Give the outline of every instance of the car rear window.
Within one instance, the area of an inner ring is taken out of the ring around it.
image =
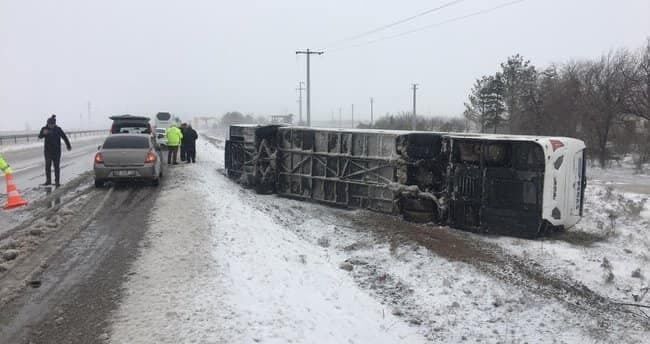
[[[103,145],[103,149],[142,149],[149,148],[149,138],[140,136],[112,136],[107,138]]]
[[[150,133],[150,127],[147,121],[135,121],[131,120],[127,121],[123,121],[119,120],[114,122],[111,129],[111,133],[142,133],[146,134]]]

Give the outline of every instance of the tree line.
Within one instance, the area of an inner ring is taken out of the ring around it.
[[[590,155],[604,167],[611,159],[632,152],[638,167],[650,160],[650,37],[644,46],[636,51],[621,49],[607,53],[596,59],[577,60],[538,68],[519,54],[509,57],[495,74],[484,76],[476,80],[465,104],[464,117],[470,122],[473,129],[478,132],[578,137],[586,142]]]
[[[226,113],[219,119],[219,126],[225,128],[229,127],[230,125],[237,124],[264,124],[268,122],[267,118],[263,116],[255,116],[252,114],[244,114],[238,111],[231,111]]]
[[[468,125],[467,120],[457,117],[448,117],[436,116],[432,117],[416,116],[416,130],[423,131],[458,132],[464,132],[468,130]],[[373,123],[361,123],[357,125],[358,128],[365,129],[407,130],[412,130],[412,112],[400,112],[396,114],[389,113],[379,118]]]

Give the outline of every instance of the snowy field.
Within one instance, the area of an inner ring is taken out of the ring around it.
[[[585,195],[584,217],[575,227],[564,233],[537,241],[503,237],[491,240],[522,259],[534,261],[550,273],[579,281],[599,294],[620,303],[629,303],[650,304],[650,284],[648,280],[650,274],[650,175],[643,173],[636,173],[630,163],[625,161],[622,165],[605,170],[595,167],[588,169],[588,185]]]
[[[642,290],[647,290],[648,210],[644,195],[618,191],[594,182],[588,189],[585,217],[578,227],[560,235],[540,240],[488,237],[443,228],[405,223],[398,218],[362,211],[349,211],[270,196],[261,196],[230,181],[223,174],[223,150],[215,144],[199,140],[197,165],[180,165],[166,171],[166,181],[150,217],[147,238],[123,288],[125,296],[111,320],[110,343],[448,343],[469,342],[498,343],[647,343],[648,320],[634,308],[614,307],[610,300],[648,304]]]

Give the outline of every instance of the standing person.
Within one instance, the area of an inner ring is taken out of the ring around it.
[[[12,172],[11,168],[2,155],[1,153],[0,155],[0,171],[2,171],[4,175],[11,174],[12,174]]]
[[[187,163],[196,163],[196,140],[198,139],[198,135],[196,131],[192,127],[190,123],[186,129],[183,138],[183,144],[186,148],[186,153]]]
[[[67,150],[70,151],[71,147],[70,143],[65,133],[60,127],[56,125],[56,115],[53,114],[50,118],[47,119],[47,123],[45,127],[41,128],[38,138],[40,139],[44,139],[44,149],[46,182],[42,185],[51,185],[51,168],[54,164],[55,184],[56,188],[60,186],[60,169],[61,147],[61,140],[63,140],[66,145]]]
[[[177,165],[178,163],[177,161],[178,149],[182,139],[183,135],[180,129],[175,126],[177,125],[173,124],[166,130],[167,143],[168,151],[168,164],[172,164]]]
[[[180,150],[181,160],[183,162],[188,161],[187,157],[186,142],[186,137],[185,139],[187,127],[187,123],[182,123],[180,127],[181,132],[183,136],[181,140]]]

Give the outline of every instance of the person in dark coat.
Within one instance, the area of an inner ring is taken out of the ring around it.
[[[196,163],[196,141],[198,138],[197,132],[189,124],[185,130],[184,141],[183,145],[186,147],[186,154],[187,162]]]
[[[186,141],[185,134],[187,129],[187,125],[186,123],[182,123],[180,127],[180,129],[183,135],[183,139],[181,140],[180,153],[180,158],[182,162],[189,162],[187,158]]]
[[[71,149],[71,145],[64,131],[60,127],[56,125],[56,115],[53,114],[50,118],[47,119],[47,123],[45,127],[41,128],[38,138],[40,139],[44,139],[44,146],[45,168],[46,182],[42,185],[51,185],[51,171],[52,165],[54,165],[55,183],[56,187],[60,186],[60,169],[61,147],[61,140],[63,140],[69,152]]]

